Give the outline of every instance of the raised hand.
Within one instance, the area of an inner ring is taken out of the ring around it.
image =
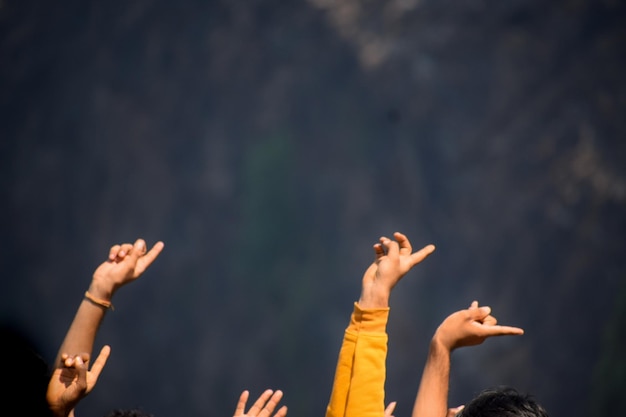
[[[163,242],[159,241],[147,252],[145,240],[141,239],[137,239],[134,244],[126,243],[112,246],[110,249],[108,259],[104,262],[95,270],[90,288],[90,292],[95,293],[98,297],[109,298],[116,289],[136,279],[144,273],[147,268],[151,265],[161,252],[164,247]]]
[[[46,397],[49,406],[55,416],[62,417],[68,416],[76,406],[78,402],[92,391],[96,384],[100,374],[110,354],[110,347],[105,345],[89,370],[89,365],[90,355],[87,353],[72,356],[65,353],[61,354],[62,366],[55,369],[49,382]]]
[[[468,309],[458,311],[450,315],[440,324],[431,340],[429,352],[418,391],[412,414],[413,417],[440,417],[444,415],[451,417],[461,411],[462,407],[448,408],[447,403],[451,358],[452,351],[461,347],[479,345],[486,339],[493,336],[520,335],[524,333],[523,329],[515,327],[497,325],[497,319],[491,315],[491,308],[486,306],[479,307],[477,301],[473,301]]]
[[[483,343],[486,338],[494,336],[513,335],[521,335],[524,333],[523,329],[517,327],[497,325],[497,319],[491,315],[491,308],[487,306],[478,307],[478,301],[473,301],[468,309],[457,311],[446,318],[440,325],[436,331],[432,341],[438,342],[450,352],[460,347],[477,345]]]
[[[59,414],[69,409],[68,413],[71,413],[77,402],[92,390],[102,369],[110,353],[110,348],[105,346],[89,371],[88,369],[89,360],[98,330],[107,311],[112,308],[111,298],[117,289],[141,276],[159,255],[164,246],[163,242],[157,242],[148,252],[144,239],[137,239],[134,244],[127,243],[111,246],[108,257],[94,272],[91,282],[68,330],[55,358],[53,376],[49,384],[47,398],[50,407],[59,415],[69,416],[71,414]]]
[[[235,412],[233,417],[268,417],[271,415],[283,396],[283,392],[279,390],[275,391],[268,389],[261,394],[261,395],[250,408],[246,414],[245,409],[249,396],[249,391],[245,390],[241,394],[237,404]],[[287,406],[283,405],[274,415],[274,417],[285,417],[287,414]]]
[[[362,290],[359,305],[364,308],[373,308],[388,307],[390,292],[405,274],[431,254],[435,250],[435,246],[431,244],[416,252],[412,252],[412,246],[408,238],[400,232],[394,232],[395,241],[383,236],[374,246],[375,260],[367,269],[362,280]]]

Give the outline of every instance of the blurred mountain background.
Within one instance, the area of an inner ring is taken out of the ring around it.
[[[523,337],[492,339],[454,354],[449,405],[463,404],[483,388],[506,383],[533,394],[555,416],[620,415],[626,387],[626,53],[626,5],[616,0],[501,1],[359,0],[259,1],[80,1],[0,0],[0,137],[2,317],[32,335],[44,356],[52,361],[92,275],[113,244],[145,238],[149,246],[162,239],[166,249],[143,277],[118,293],[98,335],[96,350],[109,343],[113,351],[95,390],[78,406],[77,415],[104,416],[110,409],[139,406],[159,417],[231,416],[243,388],[255,398],[266,388],[283,389],[291,417],[323,417],[342,337],[376,240],[397,230],[407,234],[416,249],[433,242],[437,252],[406,276],[392,294],[386,399],[398,401],[395,416],[409,417],[432,332],[446,316],[475,300],[491,306],[500,323],[524,327]]]

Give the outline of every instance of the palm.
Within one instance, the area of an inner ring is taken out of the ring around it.
[[[99,277],[107,277],[117,284],[122,284],[133,280],[140,276],[143,271],[139,269],[139,264],[134,269],[132,263],[128,257],[120,261],[107,261],[101,264],[95,271],[94,276]]]
[[[57,368],[53,374],[48,387],[47,396],[48,401],[54,409],[68,410],[74,408],[77,403],[86,395],[90,392],[94,384],[92,379],[91,383],[87,382],[86,386],[79,379],[77,369]]]
[[[378,268],[375,275],[375,280],[390,284],[395,285],[398,277],[402,277],[410,270],[411,266],[407,259],[402,258],[390,259],[389,256],[385,256],[378,261]]]
[[[63,368],[55,370],[53,376],[58,373],[59,387],[63,386],[66,389],[77,382],[78,378],[78,370],[71,368]],[[90,393],[97,381],[97,377],[91,372],[87,370],[86,381],[86,394]]]

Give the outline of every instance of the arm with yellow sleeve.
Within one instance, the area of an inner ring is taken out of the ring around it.
[[[374,416],[381,417],[384,412],[384,390],[386,370],[387,341],[386,326],[389,312],[389,308],[360,309],[359,303],[355,303],[349,326],[345,330],[343,342],[339,355],[331,398],[327,408],[326,417]]]
[[[429,245],[414,254],[409,241],[404,234],[396,232],[393,240],[383,236],[374,246],[375,260],[365,272],[362,281],[362,289],[359,301],[355,303],[349,326],[345,331],[338,359],[332,391],[325,417],[383,417],[385,413],[385,389],[387,345],[388,338],[386,328],[389,312],[389,298],[391,290],[410,269],[419,263],[434,251],[434,245]]]

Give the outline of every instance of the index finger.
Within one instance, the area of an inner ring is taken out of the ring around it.
[[[101,350],[98,356],[92,365],[90,372],[94,375],[96,380],[97,380],[105,365],[107,361],[111,351],[110,346],[105,345]]]
[[[143,273],[154,261],[158,256],[164,248],[164,244],[162,241],[158,241],[150,250],[138,259],[137,264],[136,270],[137,274]]]
[[[484,335],[491,336],[516,335],[523,335],[525,331],[521,328],[511,326],[495,325],[493,326],[482,326],[486,330]]]
[[[417,265],[435,251],[435,247],[433,244],[429,244],[418,251],[410,255],[411,265],[413,266]]]

